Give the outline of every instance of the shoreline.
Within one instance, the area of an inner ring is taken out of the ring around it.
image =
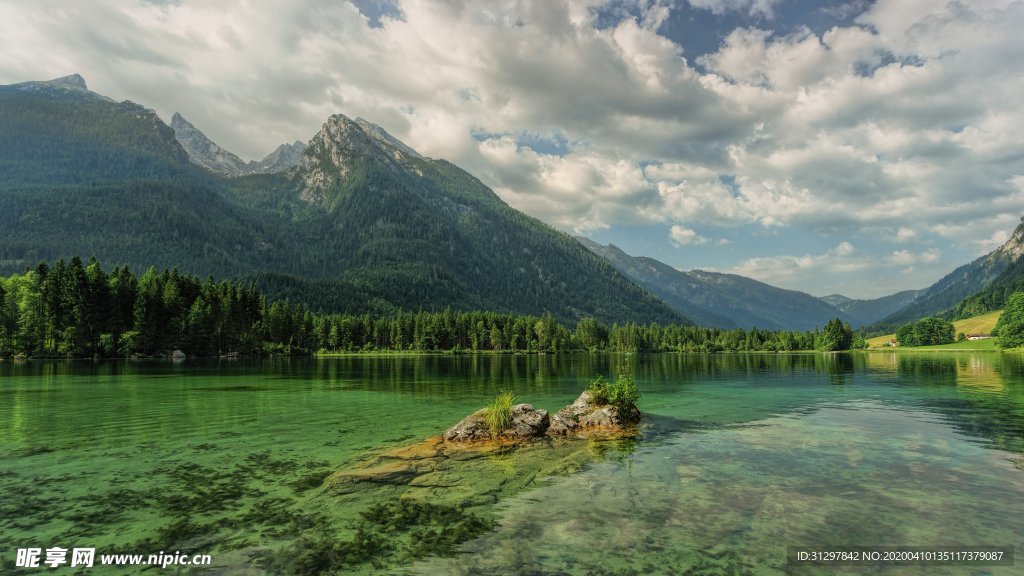
[[[376,351],[338,352],[292,355],[286,355],[190,356],[184,359],[175,359],[164,356],[136,357],[94,357],[26,356],[0,356],[0,362],[9,361],[19,363],[31,361],[87,361],[92,362],[115,361],[130,361],[135,362],[162,361],[178,363],[188,360],[218,360],[229,361],[273,359],[277,358],[326,360],[341,358],[406,358],[427,357],[538,356],[594,355],[632,355],[636,354],[667,355],[731,356],[742,355],[808,355],[821,354],[826,355],[887,352],[898,353],[961,352],[986,353],[1024,353],[1024,348],[1001,349],[997,348],[927,347],[877,347],[873,348],[834,351],[796,350],[768,351],[764,350],[719,351],[715,352],[662,350],[658,351],[563,351],[559,352],[495,351],[482,350],[453,352],[449,351]]]

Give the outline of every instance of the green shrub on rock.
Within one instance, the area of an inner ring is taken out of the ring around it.
[[[589,384],[588,389],[593,403],[597,405],[604,405],[609,403],[609,385],[600,374],[596,379]]]
[[[635,405],[641,396],[640,392],[633,378],[631,368],[628,361],[620,365],[617,375],[616,381],[609,387],[608,394],[608,403],[617,407],[621,410],[626,410]]]

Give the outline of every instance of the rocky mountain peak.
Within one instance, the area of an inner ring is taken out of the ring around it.
[[[232,177],[283,172],[295,166],[307,146],[298,140],[290,144],[286,143],[281,145],[262,160],[245,162],[236,155],[222,148],[212,141],[180,114],[176,112],[172,117],[170,125],[183,148],[187,151],[192,162],[222,176]]]
[[[48,83],[52,85],[76,90],[89,91],[85,80],[80,74],[75,73],[70,75],[50,80]]]
[[[51,90],[55,89],[84,94],[95,98],[99,98],[111,102],[115,102],[111,99],[88,89],[85,79],[78,73],[45,81],[28,81],[12,85],[13,88],[24,91],[28,91]]]
[[[343,114],[334,114],[328,118],[321,129],[310,141],[297,165],[297,170],[304,184],[300,197],[309,203],[322,203],[326,197],[327,190],[337,178],[344,178],[351,169],[354,160],[360,158],[370,158],[394,170],[407,169],[422,176],[418,169],[409,165],[410,159],[423,157],[378,126],[360,118],[353,120]]]
[[[322,129],[310,142],[310,147],[321,146],[337,150],[343,149],[362,154],[383,155],[394,162],[402,162],[410,157],[423,158],[420,154],[387,132],[382,128],[361,118],[353,120],[342,114],[334,114],[325,123]],[[340,162],[335,165],[341,167]]]
[[[285,171],[295,166],[298,162],[306,148],[306,144],[301,141],[297,140],[293,143],[285,143],[281,145],[259,162],[250,162],[248,168],[251,173],[275,173]]]

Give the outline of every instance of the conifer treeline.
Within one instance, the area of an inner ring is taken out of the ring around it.
[[[631,323],[606,325],[592,318],[581,319],[572,330],[558,323],[549,312],[539,317],[495,312],[407,312],[387,316],[316,314],[287,300],[270,302],[251,284],[200,278],[171,271],[149,270],[138,277],[126,267],[117,267],[107,273],[94,258],[85,264],[77,257],[0,279],[0,356],[123,357],[135,354],[156,355],[179,349],[192,356],[276,353],[305,354],[320,351],[428,351],[471,350],[494,351],[678,351],[689,352],[805,350],[832,346],[827,330],[799,332],[736,329],[728,330],[687,326]]]

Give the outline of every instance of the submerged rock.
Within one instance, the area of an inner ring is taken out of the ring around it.
[[[553,436],[567,436],[591,430],[597,430],[620,429],[640,421],[641,415],[639,410],[633,403],[624,409],[609,404],[599,405],[595,403],[589,391],[584,391],[573,403],[560,410],[551,417],[551,422],[546,434]]]
[[[535,409],[531,404],[519,404],[512,407],[511,412],[511,420],[509,428],[495,436],[491,431],[486,421],[486,409],[479,410],[468,416],[444,433],[443,438],[445,442],[464,442],[498,440],[525,440],[544,436],[549,426],[550,420],[547,410]]]
[[[400,460],[396,460],[382,463],[369,467],[336,472],[325,479],[325,484],[333,493],[340,494],[356,492],[362,489],[359,485],[366,484],[404,486],[420,475],[433,471],[435,466],[432,462],[418,463]]]

